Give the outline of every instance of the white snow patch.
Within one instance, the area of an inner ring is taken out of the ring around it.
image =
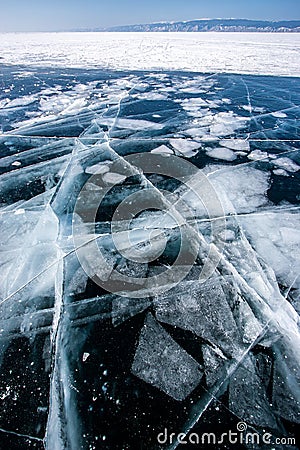
[[[124,33],[116,32],[112,33],[98,32],[64,32],[62,33],[0,33],[0,52],[3,64],[24,64],[28,67],[32,65],[58,67],[90,67],[132,70],[180,70],[210,73],[223,72],[300,77],[300,69],[298,56],[300,49],[300,33],[233,33],[203,32],[188,33],[184,32],[164,33]]]

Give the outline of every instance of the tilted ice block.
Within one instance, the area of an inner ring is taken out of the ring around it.
[[[229,407],[231,411],[248,423],[254,425],[261,427],[277,428],[276,420],[270,402],[268,400],[263,380],[256,371],[253,358],[247,356],[231,377],[229,387]]]
[[[283,341],[279,341],[274,348],[275,356],[273,378],[273,383],[272,398],[277,415],[289,421],[300,423],[300,387],[299,362],[295,358],[295,354]],[[299,346],[297,350],[299,358]]]
[[[226,365],[227,359],[222,353],[222,352],[213,346],[205,344],[202,347],[202,353],[204,362],[205,374],[205,378],[207,386],[211,387],[221,379],[226,377]]]
[[[206,154],[212,158],[217,159],[228,161],[234,161],[237,157],[235,153],[231,150],[227,148],[222,147],[218,147],[206,151]]]
[[[112,302],[112,313],[111,311],[112,318],[112,322],[115,327],[119,325],[130,318],[142,312],[149,307],[152,303],[150,299],[146,298],[140,298],[142,299],[137,298],[133,298],[115,297]]]
[[[154,304],[157,319],[162,322],[166,323],[191,331],[205,340],[222,349],[225,354],[231,355],[235,354],[240,344],[240,338],[238,330],[221,284],[218,279],[213,279],[203,283],[196,281],[183,282],[167,293],[155,297]]]
[[[160,389],[175,399],[180,401],[185,399],[196,387],[200,382],[203,374],[200,365],[184,350],[175,342],[162,326],[157,323],[151,314],[149,314],[142,329],[131,369],[133,374],[150,384]]]
[[[242,296],[240,291],[236,284],[234,277],[225,276],[221,279],[221,283],[226,294],[227,300],[232,312],[235,321],[239,330],[240,335],[242,339],[243,343],[252,344],[262,333],[263,329],[262,325],[259,320],[255,315],[248,303],[246,299]]]

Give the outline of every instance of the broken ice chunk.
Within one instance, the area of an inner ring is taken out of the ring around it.
[[[231,150],[223,147],[218,147],[216,148],[207,150],[206,153],[209,156],[213,158],[218,159],[229,161],[232,161],[236,159],[237,157],[235,153]]]
[[[300,243],[300,236],[299,232],[300,222],[300,217],[299,212],[294,211],[290,211],[275,210],[258,218],[256,215],[244,217],[241,220],[242,225],[248,239],[257,253],[274,271],[279,282],[284,286],[292,286],[296,289],[298,285],[297,278],[300,271],[300,265],[298,257],[298,250]]]
[[[262,152],[261,150],[255,150],[248,154],[248,159],[250,159],[256,161],[268,158],[269,156],[270,155],[266,152]]]
[[[265,112],[265,108],[261,107],[254,107],[251,105],[241,105],[241,108],[245,110],[250,112],[251,113],[255,112],[258,113],[263,113]]]
[[[194,156],[201,145],[199,142],[191,141],[184,139],[170,139],[170,143],[175,150],[176,150],[182,155],[186,157],[190,157]]]
[[[255,341],[262,332],[262,327],[258,320],[257,320],[248,303],[241,298],[240,298],[236,305],[235,313],[234,314],[242,336],[243,342],[247,343],[251,343]]]
[[[151,305],[151,301],[147,298],[146,299],[140,298],[134,299],[136,298],[130,298],[118,297],[112,300],[112,322],[115,327],[119,325],[128,319],[142,312],[146,309]]]
[[[152,150],[151,149],[151,153],[164,155],[173,154],[173,151],[171,149],[164,145],[162,145],[158,147]]]
[[[220,145],[227,148],[234,150],[246,151],[246,152],[250,151],[250,148],[249,141],[240,139],[224,139],[219,142]]]
[[[35,95],[25,95],[25,96],[17,98],[11,100],[7,99],[3,100],[7,103],[3,105],[1,105],[1,107],[6,108],[12,108],[23,107],[28,105],[36,101],[37,100],[37,96]]]
[[[279,340],[279,344],[274,346],[276,357],[275,357],[273,377],[273,387],[272,398],[275,409],[278,415],[289,421],[300,423],[300,390],[299,386],[300,384],[299,367],[291,350],[285,346]]]
[[[84,352],[82,357],[82,361],[85,362],[88,358],[90,355],[88,352]]]
[[[126,176],[118,173],[112,172],[108,173],[105,173],[102,177],[105,182],[111,184],[117,184],[123,182],[126,178]]]
[[[227,136],[231,134],[237,130],[243,128],[246,124],[249,118],[236,116],[232,111],[228,112],[221,112],[213,116],[213,122],[210,126],[210,134],[216,136]]]
[[[74,271],[74,275],[72,276],[70,281],[68,284],[67,288],[69,292],[73,295],[85,292],[88,278],[87,274],[84,271],[80,266],[78,269]]]
[[[164,126],[165,125],[159,123],[143,120],[132,119],[124,118],[118,118],[115,123],[116,128],[122,128],[135,130],[146,129],[161,130]]]
[[[235,353],[240,339],[237,328],[224,292],[220,283],[217,279],[203,283],[196,281],[186,282],[180,284],[175,288],[164,294],[156,296],[154,302],[156,312],[156,316],[158,320],[181,328],[192,332],[200,337],[222,349],[222,351],[231,355]]]
[[[218,238],[224,241],[231,242],[235,240],[236,236],[236,235],[235,231],[228,229],[225,230],[219,233]]]
[[[148,383],[158,388],[176,400],[181,401],[185,399],[198,385],[203,375],[200,365],[184,350],[179,346],[163,328],[162,326],[157,323],[151,314],[148,315],[140,335],[139,342],[131,369],[133,374]]]
[[[273,117],[280,118],[286,118],[287,116],[287,114],[281,111],[274,111],[276,112],[272,112],[271,114]]]
[[[99,239],[99,243],[95,244],[93,240],[90,240],[94,237],[91,235],[82,235],[78,240],[78,246],[76,251],[81,263],[83,270],[91,277],[98,277],[101,281],[106,281],[110,278],[113,268],[116,263],[118,258],[116,252],[112,248],[111,241],[103,239]]]
[[[223,354],[216,349],[208,345],[204,344],[202,347],[202,351],[205,369],[205,375],[206,383],[208,387],[212,387],[219,379],[224,379],[226,375],[226,369],[225,365],[226,359]]]
[[[207,128],[203,127],[204,128],[197,127],[199,128],[193,127],[195,128],[190,128],[184,131],[184,132],[193,138],[203,138],[203,135],[204,137],[207,131]]]
[[[288,172],[287,172],[283,169],[275,169],[274,171],[273,169],[273,174],[281,176],[285,176],[287,177],[289,176]]]
[[[103,163],[99,163],[92,166],[88,167],[85,169],[85,173],[90,174],[104,174],[108,172],[110,170],[108,165]]]
[[[273,164],[280,168],[285,170],[289,172],[296,172],[300,170],[300,166],[297,164],[291,159],[287,157],[281,157],[272,162],[274,163]]]
[[[256,317],[251,308],[243,296],[238,291],[234,285],[234,280],[229,281],[231,279],[227,278],[228,282],[224,286],[224,291],[226,288],[228,302],[231,308],[233,316],[239,330],[240,335],[242,339],[243,343],[251,344],[261,335],[263,330],[262,326]]]
[[[226,214],[233,212],[239,214],[245,212],[251,212],[256,210],[261,207],[266,206],[268,202],[267,193],[269,186],[269,173],[245,165],[241,165],[234,168],[230,167],[219,171],[215,171],[210,177],[210,180],[217,191],[224,210]],[[247,183],[245,183],[245,179],[247,179]]]
[[[252,360],[248,355],[241,365],[237,369],[231,378],[229,388],[229,404],[230,410],[240,418],[248,423],[262,427],[276,428],[276,420],[271,410],[271,406],[267,398],[264,385],[256,370]]]

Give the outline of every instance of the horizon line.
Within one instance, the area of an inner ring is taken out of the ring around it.
[[[0,31],[1,34],[16,33],[44,33],[75,32],[92,32],[101,31],[105,32],[108,30],[115,28],[140,26],[160,24],[169,24],[171,25],[179,23],[183,23],[183,24],[196,21],[203,21],[226,20],[246,20],[252,22],[268,22],[272,23],[285,22],[300,22],[300,18],[298,19],[265,19],[255,18],[255,19],[232,17],[213,17],[211,18],[196,18],[184,20],[166,20],[150,22],[142,22],[130,24],[123,24],[107,26],[92,26],[78,27],[74,27],[67,29],[41,30],[20,30]],[[214,32],[209,30],[207,32]],[[217,32],[223,32],[221,31],[214,31]],[[136,30],[131,32],[137,32]]]

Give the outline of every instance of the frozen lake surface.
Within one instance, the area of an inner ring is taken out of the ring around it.
[[[5,63],[48,66],[73,67],[92,67],[131,70],[183,70],[197,72],[219,72],[287,76],[300,76],[300,33],[160,33],[93,33],[16,33],[0,34],[0,55]]]
[[[12,450],[88,450],[182,448],[177,442],[159,448],[157,437],[167,429],[169,433],[216,433],[217,440],[230,430],[256,432],[261,444],[264,434],[281,439],[294,439],[300,420],[300,340],[299,323],[300,301],[300,181],[299,124],[300,84],[296,41],[299,35],[232,35],[224,34],[136,35],[133,42],[128,34],[59,34],[2,35],[0,44],[3,61],[0,72],[0,223],[0,447]],[[276,443],[276,450],[297,449],[291,440],[289,446]],[[244,450],[261,448],[243,443],[238,447]]]

